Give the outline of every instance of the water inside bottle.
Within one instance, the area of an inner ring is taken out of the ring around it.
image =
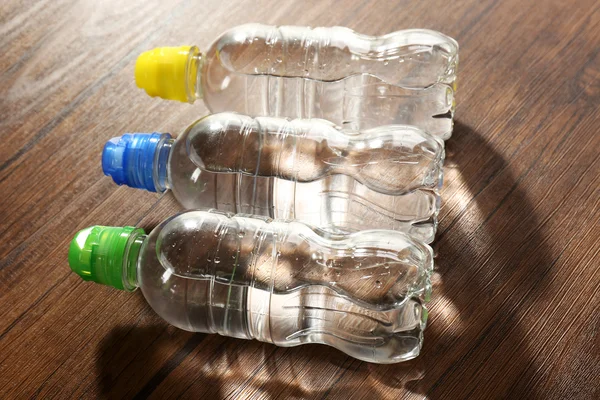
[[[336,81],[321,81],[313,79],[280,77],[267,75],[246,75],[232,72],[226,81],[227,85],[222,85],[220,90],[205,98],[211,110],[229,110],[256,116],[270,116],[294,118],[320,118],[328,120],[340,126],[354,130],[367,129],[383,125],[400,124],[417,126],[435,136],[445,139],[450,136],[453,124],[454,92],[448,84],[438,83],[423,89],[408,89],[392,85],[371,74],[358,74]],[[232,98],[229,93],[240,91],[243,95]]]
[[[380,37],[361,35],[342,27],[314,28],[287,26],[277,27],[258,24],[247,24],[235,28],[222,35],[208,51],[203,59],[202,77],[197,92],[201,92],[209,108],[214,112],[231,110],[255,116],[278,116],[292,118],[323,118],[342,126],[358,130],[389,124],[415,125],[435,136],[445,139],[451,136],[458,46],[454,40],[437,32],[426,30],[399,31]]]
[[[292,346],[313,342],[331,345],[361,359],[377,362],[395,362],[418,355],[427,314],[422,303],[428,299],[430,288],[429,277],[432,260],[430,250],[398,233],[375,231],[356,234],[349,238],[334,238],[314,231],[305,225],[239,217],[231,218],[218,214],[196,211],[186,213],[172,219],[152,233],[144,248],[140,281],[144,294],[154,309],[170,323],[192,331],[213,332],[240,338],[253,338],[283,346]]]
[[[418,190],[402,196],[387,195],[370,190],[352,178],[342,175],[331,176],[315,182],[298,183],[270,177],[255,177],[238,174],[212,173],[200,169],[191,162],[187,154],[185,141],[176,141],[169,165],[169,174],[174,195],[187,209],[212,208],[235,213],[266,216],[276,219],[297,219],[333,233],[346,233],[375,228],[397,230],[409,233],[416,238],[428,243],[434,239],[437,223],[436,218],[439,207],[439,195],[433,190]]]

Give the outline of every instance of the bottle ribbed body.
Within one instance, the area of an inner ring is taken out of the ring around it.
[[[277,27],[248,23],[224,33],[199,60],[196,92],[213,112],[234,111],[257,116],[279,116],[293,118],[321,118],[329,120],[338,125],[358,130],[391,124],[414,125],[437,137],[447,139],[451,135],[454,106],[454,91],[458,58],[458,46],[454,40],[435,31],[423,30],[401,31],[379,37],[360,35],[346,28],[311,28],[287,26]]]
[[[344,236],[330,235],[298,222],[275,221],[203,211],[190,211],[167,220],[150,234],[143,245],[138,265],[138,283],[151,306],[167,321],[183,329],[265,341],[281,346],[293,346],[305,343],[321,343],[331,345],[359,359],[382,363],[398,362],[416,356],[420,348],[427,314],[423,304],[429,296],[432,253],[430,248],[399,232],[371,231]]]
[[[347,175],[373,191],[391,195],[402,195],[418,189],[435,188],[440,184],[444,154],[442,143],[415,127],[403,125],[382,126],[364,131],[344,130],[325,120],[315,119],[298,119],[290,120],[282,118],[260,117],[255,118],[234,113],[221,113],[208,116],[194,124],[187,136],[187,150],[191,160],[202,169],[210,172],[241,173],[245,175],[274,177],[296,182],[311,182],[335,175]]]
[[[437,184],[413,190],[403,195],[392,195],[376,192],[350,176],[337,174],[310,182],[298,182],[272,177],[253,176],[241,173],[214,173],[199,168],[190,160],[188,138],[198,132],[202,126],[210,126],[211,117],[190,126],[173,145],[169,161],[168,171],[170,186],[178,200],[187,208],[214,208],[224,211],[266,216],[279,219],[297,219],[334,233],[348,233],[366,229],[392,229],[406,232],[425,242],[431,242],[435,234],[439,204],[437,187],[441,182],[441,165],[444,150],[426,154],[423,159],[431,161],[429,167],[416,169],[428,171],[423,176],[429,175],[428,180]],[[232,154],[224,154],[217,143],[206,146],[230,161],[236,157]],[[232,149],[236,151],[249,148],[234,137]],[[403,178],[397,175],[388,177],[387,183]],[[426,150],[432,144],[431,140],[424,140]],[[382,174],[389,171],[384,169]]]

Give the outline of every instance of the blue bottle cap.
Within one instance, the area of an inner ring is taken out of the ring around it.
[[[111,176],[115,183],[135,188],[145,189],[153,192],[157,191],[154,178],[155,169],[154,164],[157,159],[156,154],[156,150],[166,140],[171,138],[170,134],[156,133],[133,133],[110,139],[106,144],[103,150],[102,157],[102,168],[105,175]]]

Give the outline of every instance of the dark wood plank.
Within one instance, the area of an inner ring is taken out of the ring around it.
[[[594,307],[600,300],[600,133],[600,4],[596,1],[468,1],[464,2],[372,1],[271,1],[152,2],[10,1],[0,5],[0,138],[0,398],[40,397],[183,398],[495,398],[594,399],[600,397],[600,318]],[[177,131],[207,111],[201,104],[190,106],[148,98],[133,83],[133,64],[139,52],[156,46],[193,43],[206,47],[220,32],[237,24],[256,21],[275,24],[345,25],[364,33],[380,34],[408,27],[431,27],[457,38],[461,46],[455,135],[447,144],[447,159],[433,298],[422,356],[405,364],[382,366],[357,361],[336,350],[317,345],[287,348],[177,330],[156,317],[139,293],[132,295],[83,282],[68,270],[66,255],[69,240],[78,229],[95,224],[136,224],[149,228],[180,209],[170,195],[159,196],[116,187],[101,171],[99,157],[104,141],[127,131]]]

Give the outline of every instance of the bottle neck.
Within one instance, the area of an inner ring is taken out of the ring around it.
[[[134,232],[129,238],[123,257],[123,285],[126,291],[133,291],[139,287],[138,276],[138,263],[142,246],[147,236],[146,234],[139,232]]]
[[[188,101],[192,104],[195,100],[203,98],[202,83],[201,76],[205,59],[204,55],[200,52],[196,50],[190,54],[188,66],[186,70],[186,82]]]
[[[175,139],[167,134],[161,140],[157,146],[155,152],[153,166],[153,181],[157,192],[163,192],[172,187],[170,181],[169,170],[168,166]]]

